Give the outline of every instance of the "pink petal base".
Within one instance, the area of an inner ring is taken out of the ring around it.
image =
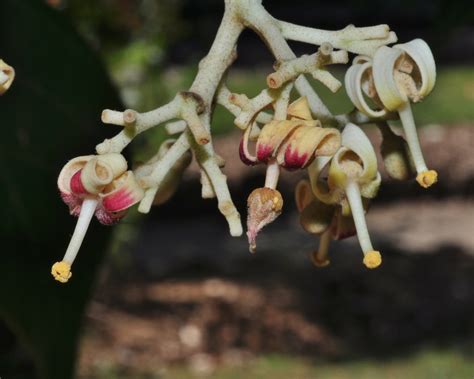
[[[265,163],[270,159],[273,153],[273,149],[271,145],[258,144],[257,147],[257,158],[260,162],[264,162]]]
[[[99,222],[104,225],[113,225],[117,223],[126,215],[126,211],[118,212],[120,213],[109,212],[102,207],[103,206],[99,206],[96,211],[95,215]]]
[[[132,195],[132,193],[125,188],[123,188],[103,198],[102,204],[105,210],[109,212],[117,212],[125,209],[130,207],[135,204],[135,200]]]
[[[70,214],[76,217],[78,217],[80,213],[81,209],[82,202],[83,200],[76,195],[71,193],[60,192],[60,195],[65,204],[68,205]]]
[[[241,139],[239,147],[239,155],[242,162],[247,165],[252,166],[256,165],[258,162],[253,161],[249,159],[245,153],[244,148],[244,139]]]
[[[88,193],[84,187],[82,183],[81,178],[82,169],[76,172],[72,177],[70,181],[70,185],[71,191],[75,194],[80,195],[84,195]]]
[[[306,153],[299,155],[297,150],[293,150],[289,148],[285,151],[284,163],[283,167],[287,169],[292,170],[303,168],[308,162],[307,163],[308,154]]]

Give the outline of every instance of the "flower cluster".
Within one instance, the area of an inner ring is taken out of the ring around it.
[[[301,26],[275,19],[264,8],[261,0],[225,0],[225,11],[222,22],[208,55],[200,62],[198,72],[189,90],[178,93],[169,103],[148,112],[103,110],[102,122],[123,127],[121,132],[96,146],[97,155],[79,157],[69,161],[59,175],[58,184],[62,198],[78,221],[76,228],[63,260],[53,265],[52,273],[57,281],[66,282],[71,276],[71,266],[78,252],[88,226],[94,214],[101,223],[110,225],[123,218],[128,208],[137,203],[139,212],[148,213],[152,205],[161,204],[174,193],[185,170],[194,158],[201,172],[202,198],[217,198],[218,209],[228,221],[230,234],[237,237],[243,234],[240,215],[234,204],[222,169],[226,162],[215,152],[212,139],[211,120],[216,104],[223,106],[235,116],[234,125],[243,132],[238,151],[242,161],[251,166],[259,164],[267,166],[264,186],[253,190],[248,198],[247,235],[251,251],[255,252],[257,234],[282,213],[284,200],[277,188],[281,170],[307,170],[309,179],[300,182],[294,190],[301,223],[306,232],[320,236],[320,247],[311,256],[317,266],[328,265],[329,241],[357,235],[364,255],[363,262],[369,269],[381,265],[381,254],[373,248],[365,218],[369,201],[375,197],[381,183],[375,152],[361,127],[375,122],[384,136],[381,151],[387,173],[395,179],[405,180],[415,176],[421,187],[428,188],[438,180],[436,172],[427,168],[418,139],[410,104],[419,102],[432,91],[436,76],[435,63],[428,45],[420,39],[388,47],[398,41],[396,34],[386,25],[357,28],[351,25],[341,30],[329,31]],[[232,92],[225,84],[226,73],[237,56],[237,42],[245,27],[256,31],[277,59],[273,72],[267,76],[267,86],[254,98]],[[144,164],[131,171],[121,153],[138,135],[157,125],[164,125],[167,133],[179,137],[164,142],[157,153]],[[331,65],[349,63],[349,53],[356,55],[345,76],[345,90],[356,109],[344,114],[332,115],[304,75],[309,75],[336,93],[343,85],[329,70]],[[318,46],[316,53],[297,57],[288,44],[288,39]],[[13,72],[0,61],[0,90],[4,91],[11,83]],[[401,119],[405,138],[394,133],[388,122]]]

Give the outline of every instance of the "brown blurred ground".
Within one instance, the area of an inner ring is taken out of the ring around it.
[[[474,346],[474,204],[473,196],[474,160],[472,149],[474,142],[474,129],[470,124],[446,127],[426,127],[421,134],[428,163],[439,172],[440,182],[432,191],[421,190],[415,184],[386,181],[368,216],[368,221],[375,245],[382,251],[384,262],[379,270],[369,271],[361,265],[361,255],[356,239],[333,243],[331,250],[332,264],[326,269],[313,268],[306,255],[317,246],[317,239],[303,233],[299,226],[290,191],[300,174],[283,175],[281,189],[286,200],[286,213],[263,233],[255,256],[249,255],[244,239],[233,239],[226,234],[226,225],[211,201],[201,202],[197,172],[188,175],[185,184],[172,201],[148,217],[131,249],[135,274],[124,277],[111,270],[104,274],[100,288],[90,307],[81,350],[80,371],[85,378],[100,364],[111,362],[132,373],[152,372],[171,363],[184,362],[199,371],[220,364],[239,364],[259,354],[276,352],[303,355],[314,358],[349,358],[363,356],[402,355],[424,345],[463,346],[472,353]],[[244,211],[246,194],[263,181],[260,169],[244,170],[245,166],[236,159],[235,148],[238,134],[217,141],[217,150],[229,161],[226,169],[237,206]],[[190,205],[177,214],[172,208],[183,201]],[[378,132],[370,130],[369,135],[378,144]]]

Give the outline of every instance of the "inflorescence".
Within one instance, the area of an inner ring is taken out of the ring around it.
[[[312,254],[312,262],[319,267],[327,266],[330,241],[357,235],[363,254],[363,264],[372,270],[382,263],[381,254],[372,245],[365,218],[369,203],[377,194],[381,182],[375,151],[360,126],[376,124],[383,134],[382,153],[386,170],[391,177],[401,180],[413,178],[425,189],[437,182],[437,172],[428,169],[423,157],[410,104],[423,100],[433,89],[436,76],[435,62],[429,46],[422,40],[416,39],[407,43],[388,46],[397,42],[397,38],[387,25],[358,28],[352,25],[337,31],[328,31],[301,26],[277,20],[266,11],[260,0],[225,0],[226,9],[214,42],[208,54],[199,64],[199,70],[190,89],[179,93],[169,103],[149,112],[103,110],[102,122],[124,127],[121,132],[96,146],[96,155],[83,156],[70,160],[59,174],[58,185],[62,198],[69,208],[71,214],[78,217],[77,225],[63,260],[53,265],[52,272],[55,279],[64,283],[71,279],[71,268],[93,215],[101,222],[108,225],[118,222],[130,207],[138,203],[139,212],[148,213],[153,204],[160,204],[170,198],[193,157],[201,169],[202,198],[217,198],[218,208],[228,222],[231,235],[237,237],[243,234],[240,216],[232,200],[222,168],[226,162],[214,152],[211,129],[212,112],[215,104],[220,104],[235,116],[235,126],[243,132],[238,152],[243,162],[249,165],[266,164],[265,186],[253,190],[248,199],[247,235],[251,252],[255,252],[257,235],[263,227],[274,221],[283,211],[283,198],[277,187],[281,169],[293,170],[306,169],[309,177],[296,185],[295,196],[302,226],[307,232],[320,236],[319,248]],[[231,92],[226,85],[226,73],[237,56],[237,41],[244,28],[250,28],[260,36],[276,58],[275,70],[267,76],[267,86],[254,98]],[[158,125],[164,125],[168,133],[178,137],[166,141],[149,161],[133,170],[128,170],[128,163],[120,153],[139,134]],[[348,64],[350,52],[355,55],[345,77],[345,91],[356,108],[348,114],[332,115],[304,76],[310,75],[334,92],[339,91],[343,84],[328,71],[328,66]],[[314,54],[297,57],[288,44],[289,39],[319,46]],[[401,120],[405,138],[393,133],[388,121]],[[299,96],[295,102],[290,100],[295,91]]]

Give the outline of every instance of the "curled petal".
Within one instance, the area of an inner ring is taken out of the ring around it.
[[[321,155],[330,156],[334,155],[341,145],[341,137],[338,130],[331,128],[325,128],[314,126],[302,126],[294,131],[290,137],[280,146],[277,158],[278,162],[284,167],[291,169],[303,168],[312,162],[316,155]]]
[[[310,180],[312,191],[315,196],[321,201],[326,204],[336,204],[340,202],[343,196],[343,192],[339,189],[334,187],[330,188],[325,174],[330,166],[331,157],[317,157],[314,161],[308,168],[308,173]]]
[[[247,233],[249,244],[249,248],[251,252],[255,252],[256,248],[256,238],[261,229],[275,220],[281,213],[283,205],[283,200],[279,191],[265,187],[256,189],[252,192],[248,198],[247,204],[248,208],[247,229],[248,229]]]
[[[14,80],[15,76],[15,72],[13,68],[0,59],[0,95],[4,94],[10,87]]]
[[[258,139],[256,148],[257,152],[257,159],[262,162],[267,162],[271,157],[275,157],[278,150],[281,145],[291,134],[294,130],[303,125],[300,121],[281,121],[273,120],[262,128],[260,135]]]
[[[405,92],[400,91],[399,85],[397,82],[395,72],[397,62],[402,59],[404,54],[402,50],[381,46],[374,55],[373,65],[372,69],[374,81],[378,96],[387,110],[394,111],[398,110],[404,103],[408,102],[408,98]]]
[[[379,172],[377,172],[377,174],[375,178],[368,182],[366,182],[360,185],[360,188],[361,196],[366,199],[372,199],[376,197],[378,193],[381,183],[381,176]]]
[[[377,177],[377,162],[375,152],[369,140],[365,134],[360,128],[353,124],[348,124],[345,128],[342,134],[342,147],[333,158],[329,172],[329,185],[335,187],[344,188],[349,179],[354,180],[361,185],[371,182]]]
[[[99,164],[107,165],[110,169],[114,179],[120,176],[127,171],[127,162],[123,155],[118,153],[110,153],[97,156]]]
[[[106,185],[110,184],[114,179],[113,173],[111,167],[107,164],[98,160],[97,156],[88,161],[87,163],[81,171],[80,180],[81,184],[86,191],[88,193],[96,195],[103,191]]]
[[[252,134],[252,131],[256,126],[255,122],[252,122],[247,128],[244,133],[239,146],[239,155],[241,160],[244,164],[252,166],[252,165],[256,165],[258,163],[257,158],[258,157],[253,156],[249,151],[249,140]]]
[[[304,96],[298,99],[292,103],[288,106],[287,114],[289,118],[293,118],[292,117],[303,120],[312,120],[312,117],[307,98]]]
[[[59,175],[57,183],[59,189],[63,199],[68,199],[68,195],[72,195],[71,180],[76,174],[83,169],[87,162],[94,158],[94,155],[85,156],[77,157],[71,160],[64,166]],[[77,176],[75,179],[77,180]]]
[[[345,85],[347,94],[356,108],[363,113],[370,117],[377,118],[383,117],[387,113],[385,109],[377,110],[372,109],[366,102],[362,89],[363,82],[366,82],[371,74],[372,68],[372,63],[369,61],[362,64],[357,64],[350,67],[347,72],[345,78]]]
[[[325,204],[315,198],[309,205],[304,208],[300,215],[300,222],[305,231],[312,234],[320,234],[324,232],[329,226],[334,215],[335,208],[333,206]]]
[[[434,58],[430,48],[426,42],[421,39],[416,39],[406,43],[393,46],[393,48],[399,49],[405,52],[414,62],[419,75],[411,75],[417,79],[417,100],[423,98],[429,94],[434,87],[436,79],[436,67]]]
[[[84,167],[81,174],[81,182],[86,191],[91,194],[97,194],[103,191],[104,188],[126,171],[127,167],[127,163],[125,159],[121,154],[112,153],[97,156],[88,161]]]
[[[314,196],[312,192],[311,185],[309,181],[305,179],[299,181],[295,188],[295,200],[298,211],[300,212],[310,204],[314,200]]]
[[[132,171],[128,171],[108,185],[100,195],[102,199],[102,207],[108,212],[119,212],[128,208],[141,201],[144,196],[144,191],[138,184]]]

